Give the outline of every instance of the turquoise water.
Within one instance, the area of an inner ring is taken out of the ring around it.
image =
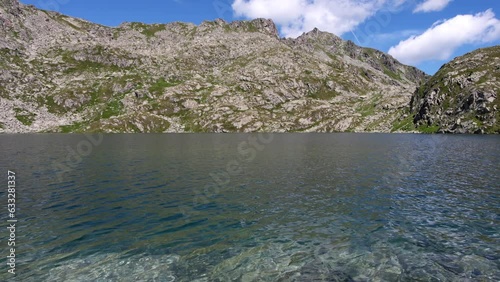
[[[16,281],[496,281],[500,280],[500,138],[495,136],[396,135],[380,134],[279,134],[269,135],[247,134],[175,134],[171,135],[106,135],[89,137],[82,135],[0,135],[0,169],[6,173],[8,169],[16,171],[18,208]],[[4,230],[1,243],[6,256],[8,233]],[[4,265],[0,280],[12,279]],[[0,195],[7,203],[5,188]]]

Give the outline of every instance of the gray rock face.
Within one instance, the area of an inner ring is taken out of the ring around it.
[[[424,85],[415,92],[411,102],[411,109],[414,115],[414,121],[417,126],[424,127],[429,127],[436,131],[447,133],[500,133],[500,114],[498,110],[500,106],[499,96],[500,92],[500,46],[481,49],[457,58],[445,65]]]
[[[124,23],[115,28],[103,26],[53,12],[44,11],[14,1],[0,0],[0,132],[81,132],[86,131],[121,132],[210,132],[296,131],[305,132],[360,131],[388,132],[394,129],[394,124],[403,113],[415,89],[428,76],[415,68],[403,65],[390,56],[379,51],[357,46],[334,35],[315,29],[295,39],[280,39],[276,26],[271,20],[261,19],[228,23],[222,20],[206,21],[199,25],[178,22],[165,24]],[[474,103],[479,103],[482,96],[478,95]]]
[[[0,0],[0,7],[2,7],[11,10],[19,7],[19,1],[17,0]]]

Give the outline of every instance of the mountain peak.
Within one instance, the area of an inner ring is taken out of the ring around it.
[[[255,26],[262,32],[276,37],[280,37],[279,36],[278,30],[274,22],[270,19],[259,18],[251,21],[251,23]]]
[[[315,27],[314,29],[306,33],[304,33],[295,39],[291,40],[298,43],[317,42],[328,45],[337,45],[344,41],[339,37],[329,32],[322,31]]]
[[[273,20],[269,19],[262,18],[258,18],[248,21],[234,21],[229,23],[229,27],[237,30],[241,30],[250,31],[263,33],[279,39],[279,33],[277,28]]]

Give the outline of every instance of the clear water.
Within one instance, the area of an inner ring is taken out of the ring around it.
[[[101,143],[91,144],[85,135],[0,135],[0,168],[4,176],[9,168],[17,172],[18,210],[16,281],[458,281],[500,281],[500,136],[387,135],[383,134],[296,134],[252,135],[181,134],[177,135],[104,135]],[[3,227],[1,246],[6,254],[8,234]],[[0,281],[12,279],[4,263]],[[1,189],[0,196],[7,203],[5,189]],[[72,150],[85,153],[75,157]]]

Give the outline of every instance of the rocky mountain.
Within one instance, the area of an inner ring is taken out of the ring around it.
[[[500,45],[488,48],[480,49],[457,58],[442,67],[435,75],[416,91],[411,100],[411,116],[415,125],[424,131],[429,132],[456,133],[500,133],[500,101],[499,97],[500,93]]]
[[[425,122],[431,126],[436,122],[433,104],[430,110],[419,110],[432,102],[427,88],[433,88],[435,77],[419,90],[422,95],[413,95],[417,87],[429,79],[424,73],[413,67],[403,65],[390,56],[376,50],[359,47],[334,35],[315,29],[295,39],[281,39],[272,20],[260,19],[227,23],[223,20],[207,21],[199,25],[178,22],[166,24],[125,23],[113,28],[20,4],[17,0],[0,0],[0,132],[247,132],[262,131],[285,132],[380,131],[384,132],[413,129],[407,123],[413,116],[408,110],[412,95],[411,111],[420,113],[414,120],[418,124]],[[491,120],[484,119],[482,126],[486,126]],[[474,100],[474,107],[480,103],[478,99]],[[486,102],[492,97],[483,95]]]

